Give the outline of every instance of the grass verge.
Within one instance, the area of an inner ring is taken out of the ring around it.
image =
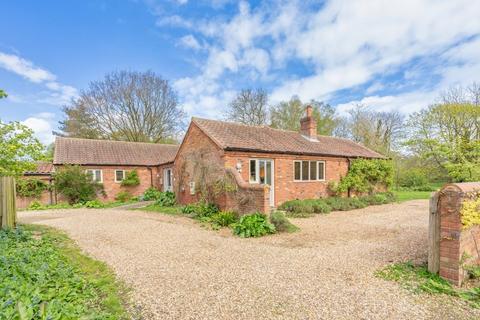
[[[432,191],[393,191],[393,192],[396,197],[398,202],[402,202],[406,201],[424,199],[428,199],[431,197]]]
[[[181,215],[182,213],[182,206],[170,206],[172,207],[160,206],[155,204],[144,207],[132,209],[134,210],[138,210],[145,211],[162,213],[170,215]]]
[[[7,319],[127,319],[128,315],[125,308],[127,292],[126,287],[116,279],[114,274],[105,263],[95,260],[81,253],[80,249],[63,233],[55,229],[36,225],[23,225],[16,229],[0,231],[0,289],[0,314]]]
[[[425,266],[416,266],[409,262],[404,263],[398,263],[387,266],[375,273],[376,276],[383,279],[397,282],[403,287],[415,293],[440,294],[444,294],[458,298],[467,301],[473,308],[480,308],[480,287],[476,287],[468,289],[464,289],[453,287],[450,283],[439,276],[439,275],[430,273]]]

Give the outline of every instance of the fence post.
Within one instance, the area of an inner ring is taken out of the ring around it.
[[[16,207],[15,200],[16,198],[15,181],[13,177],[0,177],[0,228],[14,228],[16,225]]]
[[[440,214],[438,211],[438,206],[439,192],[433,193],[430,199],[429,212],[429,220],[428,243],[428,271],[435,273],[439,273],[440,261]]]

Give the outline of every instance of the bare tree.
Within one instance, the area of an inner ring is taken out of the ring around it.
[[[249,125],[263,125],[267,124],[268,114],[268,108],[267,104],[268,100],[268,94],[262,89],[242,89],[230,103],[226,115],[226,119]]]
[[[368,107],[363,105],[358,105],[350,111],[348,116],[342,120],[338,129],[342,128],[344,130],[337,130],[337,135],[349,138],[370,148],[384,154],[389,155],[398,147],[400,141],[403,137],[403,128],[404,116],[397,111],[385,112],[377,112],[372,110]]]
[[[121,71],[107,74],[103,80],[91,82],[88,90],[82,92],[79,98],[72,101],[71,105],[64,108],[67,118],[61,122],[61,128],[67,136],[92,138],[97,137],[118,140],[149,142],[161,142],[168,140],[176,134],[181,127],[184,114],[178,103],[177,96],[167,81],[150,71],[144,72]]]

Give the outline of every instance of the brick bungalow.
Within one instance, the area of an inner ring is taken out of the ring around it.
[[[324,197],[328,196],[327,186],[330,181],[338,181],[347,174],[351,158],[385,158],[382,155],[347,139],[317,135],[317,126],[312,114],[312,108],[307,106],[306,115],[302,120],[300,132],[280,130],[265,126],[251,126],[235,123],[193,118],[176,156],[174,164],[174,189],[180,203],[185,204],[198,200],[198,182],[206,177],[219,176],[224,172],[233,176],[238,187],[237,191],[218,200],[221,207],[241,211],[250,211],[254,208],[261,211],[268,211],[271,207],[275,207],[288,200]]]
[[[53,165],[57,171],[64,165],[79,165],[92,175],[94,180],[104,185],[105,195],[105,200],[114,200],[116,195],[121,191],[127,191],[136,196],[141,195],[148,187],[155,187],[162,190],[172,190],[172,181],[171,177],[173,162],[178,146],[174,145],[117,141],[71,138],[57,137],[55,141],[55,147]],[[138,174],[140,182],[139,186],[123,187],[120,182],[126,177],[127,171],[136,170]]]

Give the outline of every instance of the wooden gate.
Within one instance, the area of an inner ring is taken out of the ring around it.
[[[16,196],[15,185],[15,179],[12,177],[0,177],[0,228],[14,228],[16,225],[16,211],[15,200]]]

